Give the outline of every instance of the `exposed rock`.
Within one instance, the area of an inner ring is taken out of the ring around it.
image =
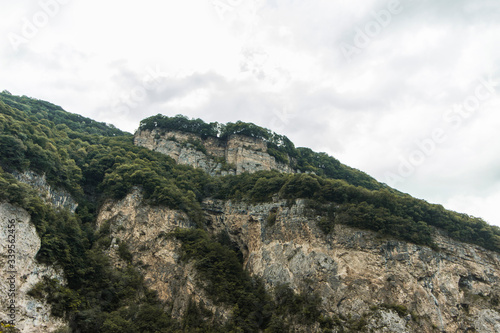
[[[180,261],[180,242],[164,236],[178,228],[189,228],[193,227],[188,218],[184,213],[161,207],[154,207],[142,205],[142,197],[139,191],[136,189],[122,201],[116,202],[111,201],[103,206],[97,220],[98,228],[109,222],[111,234],[113,238],[111,246],[108,252],[114,264],[119,267],[125,263],[118,256],[118,241],[125,242],[133,256],[133,264],[140,269],[145,278],[146,285],[157,292],[160,299],[172,303],[172,315],[176,318],[182,318],[188,306],[190,300],[202,305],[213,313],[221,321],[227,320],[230,314],[229,310],[222,307],[217,307],[206,295],[203,289],[199,287],[199,282],[192,264],[187,264]]]
[[[368,332],[398,333],[408,333],[408,329],[406,327],[407,321],[399,316],[396,312],[380,310],[371,316],[370,320],[367,325]]]
[[[28,185],[29,185],[39,192],[41,197],[48,203],[52,205],[57,208],[69,209],[73,214],[78,206],[78,204],[67,191],[61,189],[57,189],[52,187],[47,183],[45,175],[39,175],[31,171],[26,171],[22,173],[14,172],[13,175],[17,180]]]
[[[474,325],[475,331],[479,333],[500,332],[500,316],[498,312],[488,309],[482,310],[478,312],[476,317],[474,319]]]
[[[174,159],[177,163],[192,166],[203,170],[212,175],[239,174],[246,172],[251,173],[262,170],[276,170],[283,172],[291,173],[296,172],[288,165],[277,162],[275,158],[267,153],[267,145],[263,140],[246,136],[238,135],[232,135],[226,140],[210,137],[204,139],[199,135],[177,131],[161,131],[156,129],[151,131],[147,130],[136,132],[134,141],[136,145],[144,147],[167,155]]]
[[[435,251],[430,248],[384,238],[371,231],[362,231],[337,224],[332,235],[326,236],[316,227],[315,217],[307,217],[303,203],[299,201],[293,207],[287,207],[285,202],[272,204],[251,205],[212,201],[205,204],[212,209],[222,211],[222,215],[211,219],[213,230],[226,230],[245,249],[246,267],[253,274],[261,276],[270,288],[280,283],[289,283],[296,291],[305,284],[312,290],[319,292],[322,298],[324,310],[331,314],[361,319],[377,316],[373,323],[384,322],[384,330],[374,330],[380,332],[401,331],[402,321],[389,319],[394,316],[379,312],[373,313],[373,307],[388,304],[404,306],[415,317],[406,323],[405,329],[412,332],[433,332],[435,327],[444,332],[455,332],[468,327],[495,327],[499,309],[498,298],[500,291],[500,256],[477,246],[458,242],[439,234],[435,239],[441,251]],[[273,226],[267,225],[266,219],[272,209],[279,213]],[[489,316],[479,315],[487,310],[491,312]],[[465,278],[469,283],[459,282]]]
[[[64,325],[62,319],[51,317],[51,305],[27,295],[28,291],[44,277],[53,278],[65,283],[62,272],[50,267],[36,262],[35,257],[41,245],[41,241],[36,232],[34,225],[30,223],[30,216],[26,211],[7,203],[0,203],[0,246],[1,250],[0,257],[0,296],[0,319],[8,322],[13,319],[15,326],[24,333],[38,333],[53,332]],[[15,303],[15,317],[11,312],[8,306]]]
[[[477,246],[458,242],[437,232],[435,239],[440,251],[426,247],[386,238],[373,232],[337,225],[331,234],[325,236],[316,224],[317,217],[310,214],[301,200],[290,206],[284,201],[252,205],[227,201],[206,200],[204,204],[207,221],[206,228],[214,233],[226,231],[244,254],[244,265],[251,274],[261,277],[269,290],[282,283],[288,283],[294,291],[307,290],[319,293],[322,302],[321,307],[325,314],[341,318],[346,323],[357,323],[369,332],[462,332],[475,330],[481,332],[497,332],[500,324],[500,255]],[[217,310],[193,282],[196,278],[192,267],[179,262],[179,243],[159,236],[177,227],[192,227],[184,214],[163,208],[149,207],[141,204],[140,196],[137,191],[120,202],[109,202],[100,213],[99,220],[101,224],[106,220],[112,221],[112,235],[128,243],[137,261],[142,261],[147,281],[152,288],[159,291],[162,299],[173,301],[179,315],[186,304],[185,295],[195,295],[197,301]],[[276,213],[276,222],[267,221],[270,213]]]

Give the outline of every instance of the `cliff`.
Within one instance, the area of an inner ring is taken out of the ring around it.
[[[97,220],[97,225],[100,229],[108,222],[110,228],[112,240],[108,253],[114,264],[119,267],[127,265],[118,254],[118,244],[123,241],[134,256],[133,265],[140,269],[148,285],[158,292],[160,299],[172,304],[172,315],[180,320],[184,316],[190,299],[208,308],[220,319],[227,319],[229,314],[227,309],[216,307],[199,286],[197,282],[195,271],[192,265],[181,262],[179,250],[181,242],[163,237],[177,228],[194,228],[185,213],[162,207],[150,207],[142,204],[142,196],[139,190],[135,189],[130,195],[118,202],[110,201],[103,206]]]
[[[16,172],[12,173],[17,180],[30,186],[36,190],[44,200],[47,203],[51,205],[56,208],[68,209],[73,214],[78,206],[78,204],[67,191],[60,189],[54,188],[47,183],[45,174],[40,175],[32,171],[26,171],[22,173]]]
[[[0,204],[0,242],[2,249],[0,257],[0,265],[2,269],[0,275],[0,294],[7,296],[1,299],[0,319],[14,324],[17,329],[24,333],[36,333],[53,332],[66,325],[67,323],[51,314],[51,306],[45,300],[28,295],[30,290],[45,279],[56,279],[62,284],[66,283],[62,270],[37,262],[36,256],[41,247],[41,240],[34,226],[31,222],[31,217],[27,211],[11,204],[5,202]],[[31,171],[26,171],[22,173],[14,172],[13,175],[17,180],[30,186],[43,198],[46,203],[56,208],[67,209],[74,214],[78,205],[67,191],[50,186],[47,182],[45,175],[40,175]]]
[[[336,225],[334,231],[326,236],[316,225],[319,217],[312,215],[301,199],[291,205],[285,201],[254,205],[224,201],[205,200],[203,204],[206,220],[205,228],[214,234],[225,230],[242,251],[246,268],[253,276],[262,277],[268,291],[286,282],[296,293],[300,290],[320,293],[322,311],[336,320],[338,333],[341,326],[357,325],[358,329],[370,332],[500,332],[500,255],[475,246],[458,242],[437,231],[436,241],[438,250],[385,238],[373,232]],[[181,317],[187,307],[190,298],[209,309],[219,321],[223,321],[231,315],[230,311],[213,303],[198,286],[201,282],[192,266],[180,260],[180,242],[164,236],[176,228],[193,228],[183,212],[142,204],[141,193],[137,189],[121,201],[109,201],[103,206],[98,219],[99,226],[109,221],[113,240],[109,252],[117,266],[121,261],[117,254],[117,241],[126,242],[133,256],[133,262],[145,275],[147,284],[159,293],[160,297],[174,304],[173,315]],[[310,326],[296,331],[321,332],[317,326]]]
[[[140,130],[135,133],[134,140],[135,144],[170,156],[179,164],[187,165],[202,169],[211,175],[240,174],[244,172],[251,173],[262,170],[275,170],[288,173],[296,172],[289,165],[277,162],[275,158],[268,153],[266,143],[261,139],[240,135],[232,135],[225,139],[210,137],[204,138],[196,134],[178,131],[166,131],[154,129],[155,130]]]
[[[135,137],[135,147],[132,135],[67,112],[45,101],[0,94],[0,114],[4,131],[0,137],[0,201],[2,288],[0,320],[9,322],[10,304],[16,304],[16,325],[23,332],[268,332],[500,332],[500,230],[478,218],[447,210],[392,189],[361,172],[344,165],[330,155],[296,147],[285,137],[250,123],[207,124],[201,120],[158,115],[143,120]],[[45,179],[54,180],[70,192],[78,193],[78,205],[67,192],[49,185]],[[229,177],[211,177],[184,165],[201,168],[211,175],[236,175]],[[50,315],[52,306],[53,313],[65,317],[66,323]],[[58,266],[61,270],[38,263],[35,259]],[[262,170],[281,171],[246,174]],[[30,186],[45,200],[40,200]]]
[[[36,262],[35,257],[40,248],[41,242],[32,223],[29,214],[24,210],[7,203],[0,203],[0,244],[2,250],[0,254],[0,292],[4,297],[0,298],[0,319],[14,324],[22,333],[38,333],[53,332],[65,324],[62,320],[51,315],[51,307],[43,300],[36,299],[28,295],[28,291],[45,278],[54,279],[64,282],[63,273],[51,267]]]

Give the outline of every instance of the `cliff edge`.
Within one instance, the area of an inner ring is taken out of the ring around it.
[[[321,301],[320,309],[339,324],[332,332],[341,332],[344,327],[358,327],[361,332],[500,332],[500,257],[498,253],[485,250],[477,246],[458,242],[437,231],[436,239],[437,249],[390,239],[373,232],[339,225],[327,236],[317,226],[318,217],[310,214],[303,200],[297,200],[292,204],[279,200],[271,203],[253,204],[214,200],[205,200],[203,204],[206,220],[205,229],[216,235],[225,231],[242,252],[244,266],[250,274],[263,280],[267,289],[271,291],[282,285],[289,285],[294,292],[319,293]],[[120,241],[127,243],[133,257],[133,263],[142,270],[149,287],[157,291],[160,297],[174,305],[173,314],[182,317],[191,299],[209,309],[217,320],[222,321],[231,316],[231,311],[213,302],[199,286],[203,284],[193,267],[182,260],[180,241],[163,237],[177,228],[195,228],[183,212],[143,204],[140,191],[136,190],[123,200],[111,201],[104,205],[98,219],[99,226],[109,220],[113,241],[109,252],[116,265],[120,264],[116,243]],[[295,326],[295,332],[321,332],[320,328],[314,325],[306,327]]]
[[[218,175],[238,174],[249,172],[276,170],[287,173],[295,173],[294,169],[287,164],[281,163],[268,153],[267,145],[264,140],[248,136],[235,134],[223,139],[210,136],[205,138],[197,134],[179,131],[155,129],[151,130],[139,130],[135,133],[134,140],[135,145],[143,147],[168,155],[179,164],[186,165],[201,169],[213,176]]]

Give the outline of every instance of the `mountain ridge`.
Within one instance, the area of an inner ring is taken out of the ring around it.
[[[240,121],[223,124],[217,122],[207,123],[200,119],[193,119],[180,115],[172,117],[159,114],[142,120],[138,129],[135,134],[135,143],[140,145],[141,132],[151,131],[153,137],[157,140],[161,137],[167,141],[180,141],[175,138],[176,133],[183,133],[188,136],[180,139],[183,145],[190,144],[196,149],[206,154],[206,149],[210,150],[209,156],[227,158],[227,152],[222,154],[211,146],[226,146],[230,144],[232,138],[246,138],[247,142],[234,143],[236,147],[245,148],[245,144],[256,145],[252,150],[266,153],[274,158],[276,164],[286,166],[288,172],[311,173],[326,177],[346,180],[354,185],[359,185],[371,189],[391,188],[385,184],[377,182],[374,178],[361,171],[342,164],[337,159],[322,152],[318,153],[313,151],[309,148],[302,147],[296,148],[293,142],[285,136],[254,124]],[[153,142],[148,142],[149,147],[153,147]],[[212,141],[206,147],[204,143],[208,141]],[[231,160],[226,162],[231,164]]]
[[[37,297],[51,304],[53,316],[65,319],[70,332],[190,332],[196,329],[208,332],[273,332],[294,331],[314,332],[397,331],[433,332],[437,328],[472,329],[483,332],[500,323],[497,270],[500,247],[500,229],[474,217],[449,211],[389,188],[363,173],[344,166],[334,158],[302,148],[295,148],[291,141],[256,125],[239,122],[220,126],[180,117],[154,116],[156,120],[198,126],[197,141],[172,137],[172,127],[153,133],[157,126],[149,118],[141,122],[140,129],[150,139],[186,150],[188,154],[203,153],[203,141],[214,135],[228,141],[245,133],[259,142],[255,147],[265,154],[294,163],[302,173],[285,173],[271,169],[221,174],[215,177],[200,169],[180,164],[166,154],[134,145],[134,136],[111,126],[69,113],[50,103],[4,93],[0,97],[0,200],[24,210],[31,218],[41,245],[34,261],[57,267],[64,272],[65,283],[47,279],[38,283],[27,297]],[[52,207],[49,200],[44,201],[38,191],[51,187],[50,193],[70,193],[76,212]],[[30,175],[47,183],[36,189],[13,177],[16,173]],[[147,271],[150,260],[167,260],[173,271]],[[160,288],[153,282],[168,273],[174,283]],[[374,274],[363,278],[363,266],[353,264],[366,259]],[[356,293],[366,287],[367,299],[356,306]],[[470,266],[468,261],[485,257],[483,266]],[[412,275],[408,268],[418,262],[419,273]],[[190,297],[176,298],[180,290],[189,290]],[[400,272],[391,277],[388,261]],[[376,282],[377,269],[387,282]],[[409,297],[397,297],[392,287]],[[425,304],[425,310],[419,314],[417,304]],[[318,294],[322,289],[329,290],[328,297]],[[311,284],[301,272],[310,272]],[[447,267],[446,273],[438,271],[441,264]],[[420,294],[427,300],[416,303]],[[327,262],[317,261],[319,253]],[[342,260],[344,254],[353,262]],[[326,275],[317,276],[324,269]]]

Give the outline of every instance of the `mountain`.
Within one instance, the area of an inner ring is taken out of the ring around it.
[[[288,138],[254,124],[240,122],[221,124],[183,117],[158,115],[142,120],[135,135],[66,111],[58,106],[32,98],[15,96],[5,91],[0,94],[0,200],[2,291],[0,321],[16,325],[1,331],[42,332],[476,332],[500,332],[500,229],[473,217],[448,210],[397,191],[323,153],[296,147]]]

